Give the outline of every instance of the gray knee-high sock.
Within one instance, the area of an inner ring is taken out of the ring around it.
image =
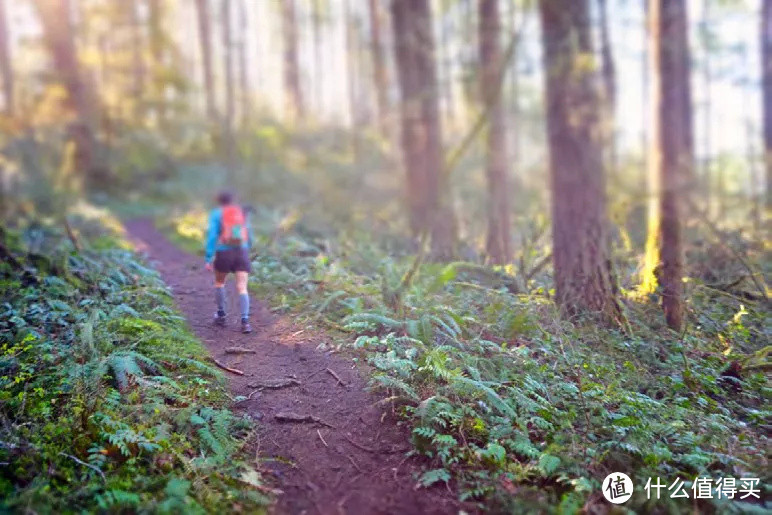
[[[248,319],[249,315],[250,302],[248,294],[244,293],[239,295],[239,301],[242,319]]]
[[[218,311],[218,315],[223,316],[225,313],[225,302],[226,304],[225,287],[215,287],[215,297]]]

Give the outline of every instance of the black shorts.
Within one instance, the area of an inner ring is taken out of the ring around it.
[[[251,272],[251,266],[248,249],[244,248],[232,248],[216,252],[213,264],[215,271],[222,273],[247,272]]]

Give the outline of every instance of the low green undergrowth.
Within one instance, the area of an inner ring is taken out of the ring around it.
[[[360,351],[373,368],[371,386],[386,393],[392,406],[412,424],[414,452],[426,457],[427,471],[416,481],[424,486],[455,480],[461,498],[494,511],[542,511],[547,506],[558,512],[569,513],[604,504],[599,485],[608,473],[621,470],[631,476],[637,491],[626,508],[682,513],[694,509],[744,511],[761,510],[758,499],[686,501],[682,499],[647,500],[643,487],[649,477],[671,482],[682,477],[688,489],[695,477],[761,478],[761,499],[768,495],[765,424],[769,417],[769,385],[763,373],[763,348],[769,338],[768,316],[763,304],[752,303],[706,288],[690,288],[690,328],[683,336],[665,329],[657,305],[628,301],[629,330],[599,326],[591,320],[563,320],[546,294],[550,278],[542,273],[523,284],[509,269],[496,270],[471,263],[417,263],[413,256],[385,250],[366,233],[313,236],[302,230],[278,231],[279,218],[262,217],[253,263],[252,287],[278,311],[289,311],[340,336],[339,345]]]
[[[63,513],[88,511],[190,513],[230,510],[261,510],[267,501],[258,473],[241,457],[254,423],[231,412],[222,374],[204,361],[207,352],[188,330],[157,273],[145,267],[114,232],[80,240],[79,253],[60,232],[41,225],[28,227],[23,232],[0,230],[0,363],[0,510]]]

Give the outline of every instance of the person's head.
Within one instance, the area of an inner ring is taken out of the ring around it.
[[[219,192],[216,198],[217,202],[220,206],[224,206],[229,205],[233,203],[233,194],[229,191],[224,190],[224,191]]]

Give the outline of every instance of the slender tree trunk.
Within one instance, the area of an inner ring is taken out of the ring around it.
[[[313,0],[313,28],[315,79],[315,95],[317,116],[321,116],[324,111],[323,87],[324,65],[322,48],[322,9],[321,0]]]
[[[294,0],[282,0],[282,10],[284,45],[284,78],[285,92],[287,100],[287,112],[290,118],[294,120],[305,118],[305,109],[300,80],[300,76],[298,58],[298,34]]]
[[[128,7],[131,27],[131,39],[133,86],[132,88],[134,97],[134,116],[138,117],[140,113],[140,104],[144,94],[145,70],[143,55],[142,23],[140,19],[139,4],[139,0],[132,0]]]
[[[202,61],[206,113],[210,120],[217,119],[217,111],[215,99],[214,84],[214,80],[211,54],[212,44],[210,20],[211,15],[208,0],[196,0],[196,4]]]
[[[763,100],[763,118],[764,150],[766,169],[766,203],[767,209],[772,209],[772,0],[763,0],[761,28]]]
[[[604,126],[606,137],[605,147],[608,154],[608,162],[610,170],[616,170],[617,165],[615,116],[616,102],[616,88],[615,65],[612,53],[607,8],[607,0],[598,0],[600,16],[601,52],[603,81],[604,87],[604,106],[605,112]]]
[[[593,67],[587,64],[594,56],[590,35],[589,0],[540,0],[540,8],[544,53],[548,139],[551,164],[553,252],[557,303],[569,313],[585,311],[601,312],[608,316],[616,316],[618,308],[615,281],[612,273],[609,248],[602,151],[601,100],[595,85]]]
[[[350,120],[355,157],[358,156],[357,133],[360,119],[358,107],[357,75],[356,58],[355,29],[354,31],[355,20],[351,10],[351,0],[344,0],[344,18],[345,34],[347,77],[347,85]]]
[[[388,102],[388,84],[387,71],[383,49],[381,29],[382,12],[380,7],[381,3],[379,0],[369,0],[369,8],[371,31],[371,52],[373,64],[374,84],[376,95],[379,125],[382,136],[387,140],[390,132],[388,128],[389,107]]]
[[[14,112],[14,95],[13,86],[14,82],[13,71],[11,64],[11,55],[9,42],[10,38],[6,16],[6,9],[5,0],[0,0],[0,75],[2,75],[2,86],[5,105],[5,113],[9,116],[13,116]]]
[[[487,122],[487,141],[486,172],[488,191],[488,203],[487,207],[488,229],[486,244],[487,254],[494,264],[504,264],[511,260],[509,201],[510,192],[507,170],[507,156],[503,106],[497,91],[499,87],[499,75],[502,65],[502,53],[500,45],[500,20],[498,8],[498,0],[479,0],[479,43],[481,105],[489,107],[489,116]]]
[[[245,0],[239,0],[239,45],[238,49],[239,55],[239,73],[240,107],[240,125],[242,128],[246,126],[249,119],[251,106],[250,102],[249,85],[247,66],[247,43],[248,25],[247,12]]]
[[[683,202],[693,175],[693,144],[689,71],[688,29],[685,0],[650,0],[649,7],[651,52],[656,67],[652,75],[656,95],[652,103],[658,122],[653,138],[660,152],[653,161],[651,172],[658,174],[660,187],[659,222],[656,226],[656,236],[659,246],[659,279],[662,295],[662,303],[668,325],[675,330],[680,330],[683,324],[683,275],[682,222]]]
[[[704,123],[703,121],[704,138],[703,142],[704,150],[702,176],[702,189],[705,200],[707,213],[710,214],[712,209],[712,180],[711,176],[712,164],[712,142],[711,138],[712,118],[712,97],[711,93],[712,87],[711,52],[710,43],[710,5],[713,0],[703,0],[703,17],[702,22],[704,58],[703,77],[705,89],[704,112]],[[720,196],[722,191],[718,190],[715,192]]]
[[[455,253],[457,225],[454,213],[449,203],[448,184],[443,175],[437,82],[431,16],[427,0],[393,0],[392,5],[395,51],[401,96],[402,142],[407,179],[408,206],[411,227],[415,235],[423,234],[428,231],[431,235],[433,256],[437,259],[450,259]]]
[[[510,122],[508,126],[511,132],[512,144],[512,148],[509,160],[515,184],[520,184],[520,158],[521,154],[520,137],[520,86],[519,59],[520,53],[519,48],[515,48],[514,52],[511,58],[512,62],[510,72],[510,92],[511,112],[509,116]],[[510,6],[510,37],[517,29],[517,15],[518,9],[517,4],[513,2]]]
[[[44,39],[50,53],[57,76],[67,92],[66,105],[77,115],[77,121],[69,126],[69,136],[74,145],[73,165],[76,171],[84,175],[92,182],[98,180],[100,171],[95,165],[95,142],[94,132],[98,119],[97,98],[94,94],[92,87],[83,74],[77,56],[71,18],[71,6],[69,0],[36,0],[34,4],[43,28]]]
[[[161,0],[148,0],[149,14],[148,22],[149,27],[150,52],[153,65],[153,83],[154,101],[156,104],[156,111],[158,118],[158,123],[163,126],[166,120],[166,82],[164,77],[165,57],[164,59],[165,39],[163,25],[164,12]]]
[[[228,168],[229,180],[232,184],[233,180],[235,154],[233,130],[234,106],[234,101],[233,52],[231,37],[232,30],[231,7],[231,0],[222,0],[222,43],[224,55],[225,99],[225,106],[223,120],[223,133],[225,160]]]

